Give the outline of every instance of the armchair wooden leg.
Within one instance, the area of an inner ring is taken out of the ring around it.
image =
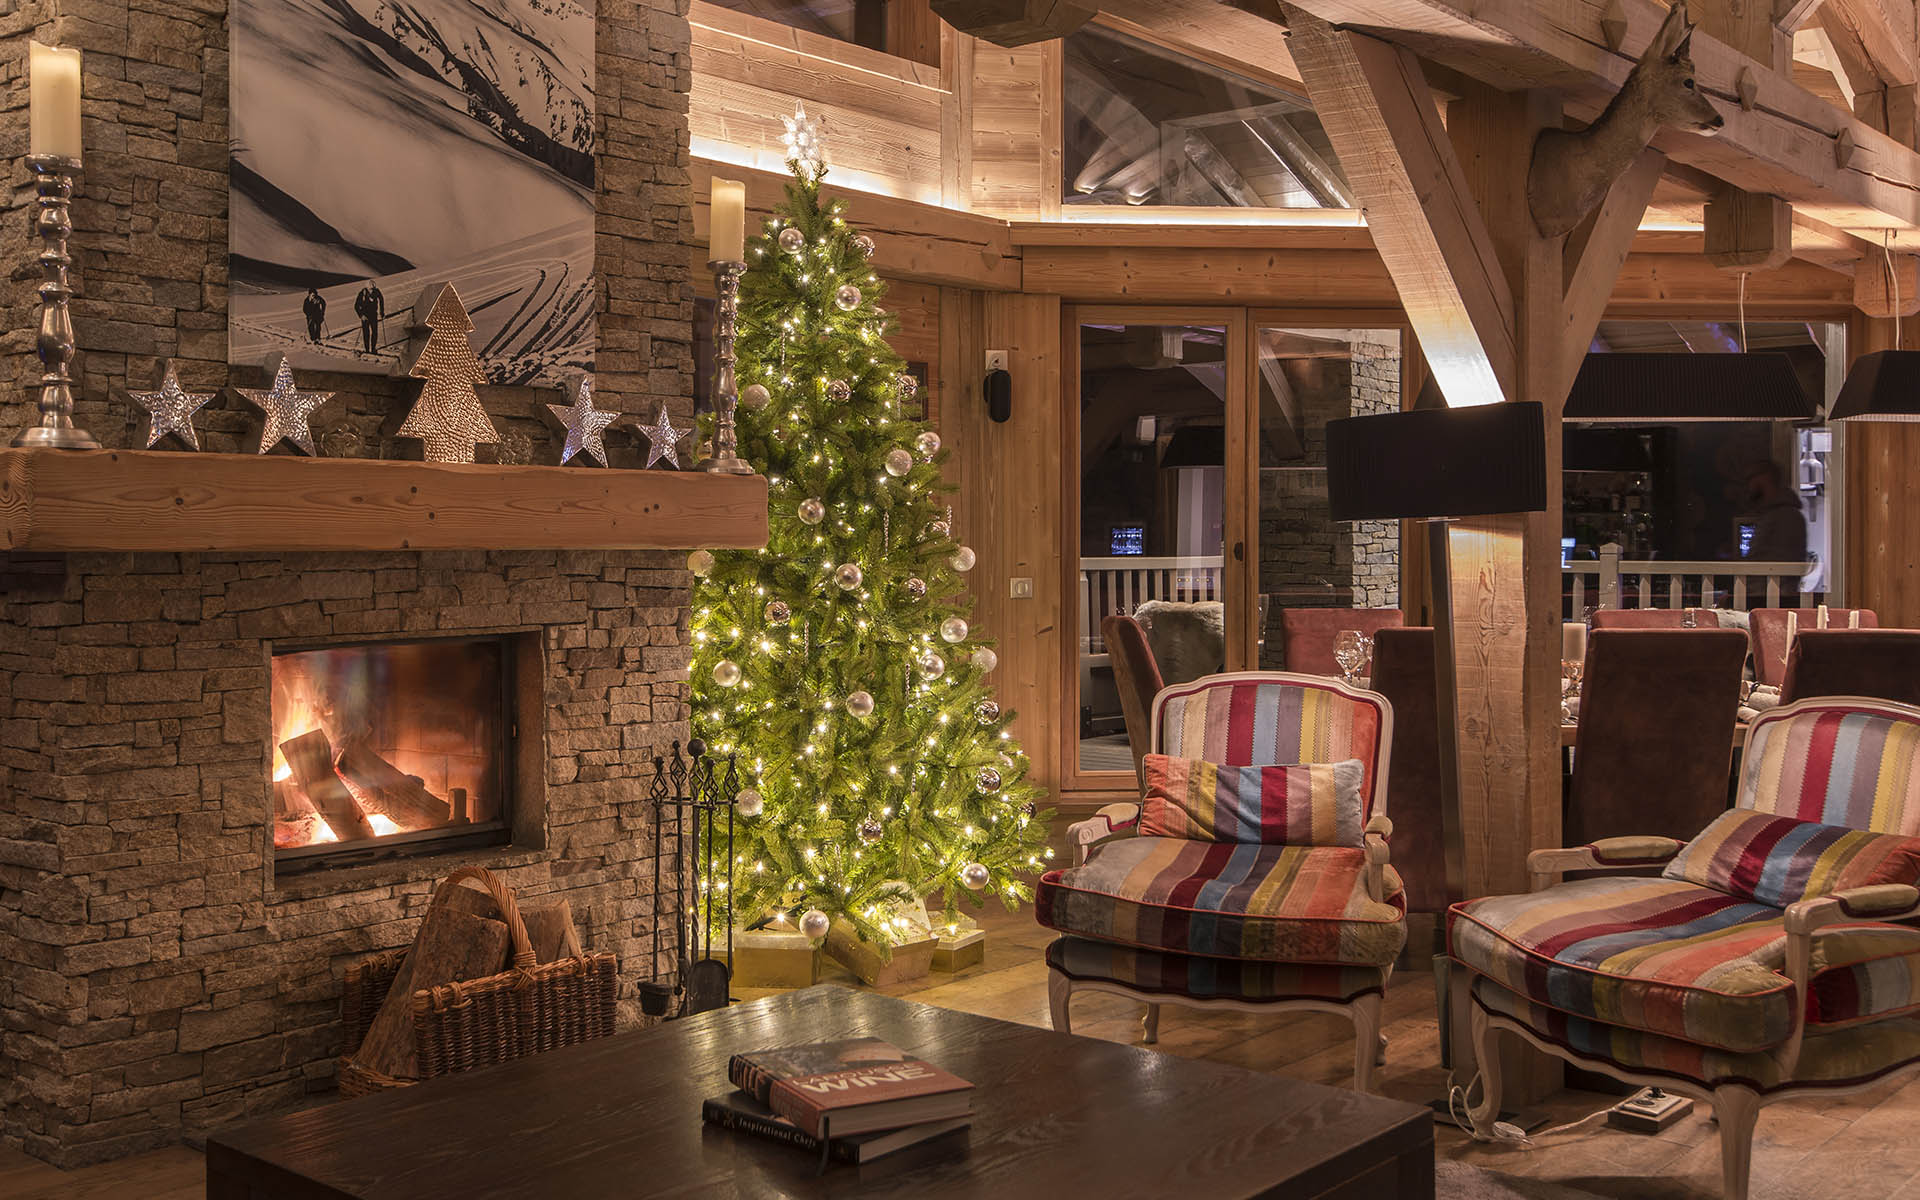
[[[1760,1096],[1749,1088],[1728,1085],[1714,1090],[1713,1104],[1718,1124],[1722,1155],[1724,1200],[1748,1200],[1752,1143],[1760,1102]]]
[[[1381,1049],[1381,1033],[1383,997],[1377,993],[1357,998],[1349,1006],[1355,1027],[1355,1056],[1354,1089],[1363,1093],[1371,1092],[1376,1061]]]
[[[1048,979],[1048,991],[1052,1029],[1062,1033],[1070,1033],[1069,1003],[1072,987],[1070,979],[1059,971],[1050,971]]]
[[[1158,1042],[1158,1028],[1161,1012],[1161,1006],[1156,1003],[1150,1003],[1146,1007],[1143,1019],[1143,1044],[1152,1045]]]
[[[1502,1077],[1497,1034],[1485,1012],[1474,1004],[1471,1008],[1471,1028],[1478,1069],[1482,1083],[1481,1101],[1471,1107],[1471,1115],[1476,1126],[1487,1128],[1498,1119],[1502,1097]]]

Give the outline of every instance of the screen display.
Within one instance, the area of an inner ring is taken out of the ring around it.
[[[1119,525],[1111,527],[1110,552],[1112,556],[1138,556],[1144,554],[1144,525]]]

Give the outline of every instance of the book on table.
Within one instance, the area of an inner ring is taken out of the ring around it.
[[[710,1124],[797,1146],[817,1155],[823,1150],[834,1160],[858,1165],[969,1126],[971,1115],[848,1136],[834,1136],[825,1143],[746,1094],[738,1090],[703,1101],[702,1118]]]
[[[757,1051],[732,1056],[727,1069],[731,1083],[812,1137],[833,1139],[968,1116],[972,1106],[972,1084],[880,1039],[868,1037]]]

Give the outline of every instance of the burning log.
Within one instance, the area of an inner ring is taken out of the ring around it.
[[[337,770],[354,791],[364,808],[388,817],[404,830],[430,828],[448,823],[450,815],[449,803],[433,795],[418,777],[405,774],[363,741],[355,740],[342,749],[337,762]]]
[[[297,782],[322,819],[339,840],[374,838],[376,834],[353,795],[334,770],[331,743],[323,730],[315,729],[280,743],[279,748]]]
[[[400,1079],[418,1074],[417,1047],[413,1024],[412,1005],[414,992],[464,980],[476,979],[499,973],[507,962],[510,937],[507,925],[437,904],[428,909],[418,934],[352,1061],[360,1067]]]

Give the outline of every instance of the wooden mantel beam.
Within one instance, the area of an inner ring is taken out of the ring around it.
[[[1364,209],[1373,239],[1399,290],[1401,301],[1435,378],[1449,403],[1458,406],[1518,398],[1515,306],[1512,291],[1418,62],[1411,52],[1363,34],[1338,29],[1301,11],[1290,11],[1294,56],[1354,193]]]
[[[1748,191],[1783,196],[1802,211],[1843,229],[1874,231],[1891,228],[1901,243],[1920,248],[1920,154],[1793,83],[1789,72],[1772,70],[1704,33],[1696,33],[1691,49],[1701,89],[1719,101],[1727,126],[1716,138],[1665,132],[1654,143],[1675,162],[1691,164]],[[1545,4],[1527,0],[1298,0],[1298,7],[1333,25],[1387,39],[1429,60],[1507,91],[1552,87],[1564,94],[1569,114],[1589,120],[1605,105],[1651,40],[1667,10],[1655,0],[1620,0],[1619,5]],[[1609,11],[1624,13],[1626,32],[1617,49],[1611,49],[1601,22]],[[1739,105],[1743,73],[1754,90],[1751,110]]]

